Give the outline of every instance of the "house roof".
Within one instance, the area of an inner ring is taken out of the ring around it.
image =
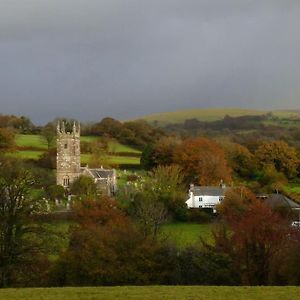
[[[279,206],[283,207],[287,207],[291,209],[300,209],[300,205],[294,201],[285,196],[281,194],[272,194],[265,200],[265,204],[266,203],[273,207],[277,207]]]
[[[226,191],[229,189],[229,188],[217,186],[195,186],[191,191],[193,192],[194,196],[224,196]]]

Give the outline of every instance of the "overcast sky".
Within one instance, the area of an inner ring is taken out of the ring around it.
[[[278,108],[300,108],[300,1],[296,0],[136,0],[0,0],[0,112],[27,115],[36,122],[43,123],[59,116],[75,117],[81,120],[98,120],[105,116],[125,119],[155,112],[176,110],[183,108],[219,107]]]

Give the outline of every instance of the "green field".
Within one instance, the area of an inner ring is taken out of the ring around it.
[[[116,164],[120,165],[122,164],[139,165],[140,163],[140,159],[139,157],[123,156],[110,155],[109,157],[108,155],[108,162],[112,164]],[[91,155],[89,154],[82,154],[81,157],[81,163],[84,164],[88,164],[91,158]]]
[[[288,185],[284,187],[284,190],[289,193],[296,193],[300,195],[300,183],[289,183]]]
[[[45,151],[35,150],[21,150],[23,151],[18,151],[11,154],[12,155],[15,157],[17,157],[23,159],[31,159],[35,160],[39,159],[39,158],[44,152]]]
[[[4,289],[0,290],[0,299],[5,299],[9,300],[14,299],[31,300],[42,299],[46,300],[77,299],[103,299],[107,300],[114,299],[122,299],[126,300],[137,299],[143,299],[147,300],[158,299],[191,299],[211,300],[209,299],[219,300],[223,299],[230,300],[255,300],[262,299],[264,300],[299,299],[300,295],[300,287],[244,287],[190,286],[124,286],[122,287],[98,287],[52,288]]]
[[[27,148],[34,148],[42,150],[46,150],[47,148],[47,144],[43,138],[39,135],[31,135],[17,134],[16,137],[16,144],[18,147]],[[121,144],[117,141],[113,140],[109,142],[109,151],[114,152],[134,153],[139,154],[142,152],[129,146]],[[95,141],[99,138],[95,136],[81,136],[81,141],[87,142],[91,142]]]
[[[15,140],[16,140],[16,144],[18,147],[22,147],[26,148],[26,147],[30,148],[34,148],[44,150],[48,149],[47,148],[47,144],[43,138],[39,135],[29,135],[17,134]]]
[[[227,115],[232,117],[236,117],[246,115],[260,115],[268,113],[270,111],[256,110],[249,109],[227,108],[212,108],[210,109],[192,109],[182,110],[171,112],[165,112],[154,114],[144,116],[140,118],[149,122],[152,123],[156,121],[159,125],[164,125],[170,123],[183,123],[185,119],[190,119],[195,118],[202,121],[214,121],[222,119]],[[282,118],[300,118],[300,111],[294,110],[278,110],[272,111],[273,115]]]
[[[200,236],[204,241],[211,242],[212,240],[212,234],[211,230],[212,228],[212,224],[206,224],[186,223],[171,223],[163,226],[162,231],[162,237],[174,242],[179,246],[186,246],[191,245],[200,241]]]
[[[16,137],[16,146],[22,148],[11,155],[24,159],[32,159],[37,160],[47,149],[47,144],[40,135],[27,135],[18,134]],[[119,142],[112,140],[109,144],[109,151],[115,154],[109,156],[109,162],[113,164],[123,165],[121,164],[140,165],[140,157],[141,151],[138,150],[126,145],[120,144]],[[82,136],[80,141],[91,142],[97,140],[97,137],[91,136]],[[87,164],[91,156],[92,155],[86,154],[81,155],[82,164]],[[134,154],[136,156],[127,156],[126,157],[126,153],[130,154]],[[119,153],[125,154],[121,156],[116,155]]]

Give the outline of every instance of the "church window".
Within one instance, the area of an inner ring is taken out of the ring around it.
[[[67,177],[66,175],[63,179],[63,185],[67,187],[68,185],[69,187],[70,181],[68,175]]]

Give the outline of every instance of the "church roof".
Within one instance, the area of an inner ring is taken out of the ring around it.
[[[114,176],[114,170],[112,169],[94,168],[91,168],[85,167],[80,169],[83,171],[85,170],[88,171],[94,178],[99,179],[106,179],[110,178]]]
[[[97,169],[90,169],[91,172],[95,178],[108,178],[113,176],[114,174],[113,170]]]

